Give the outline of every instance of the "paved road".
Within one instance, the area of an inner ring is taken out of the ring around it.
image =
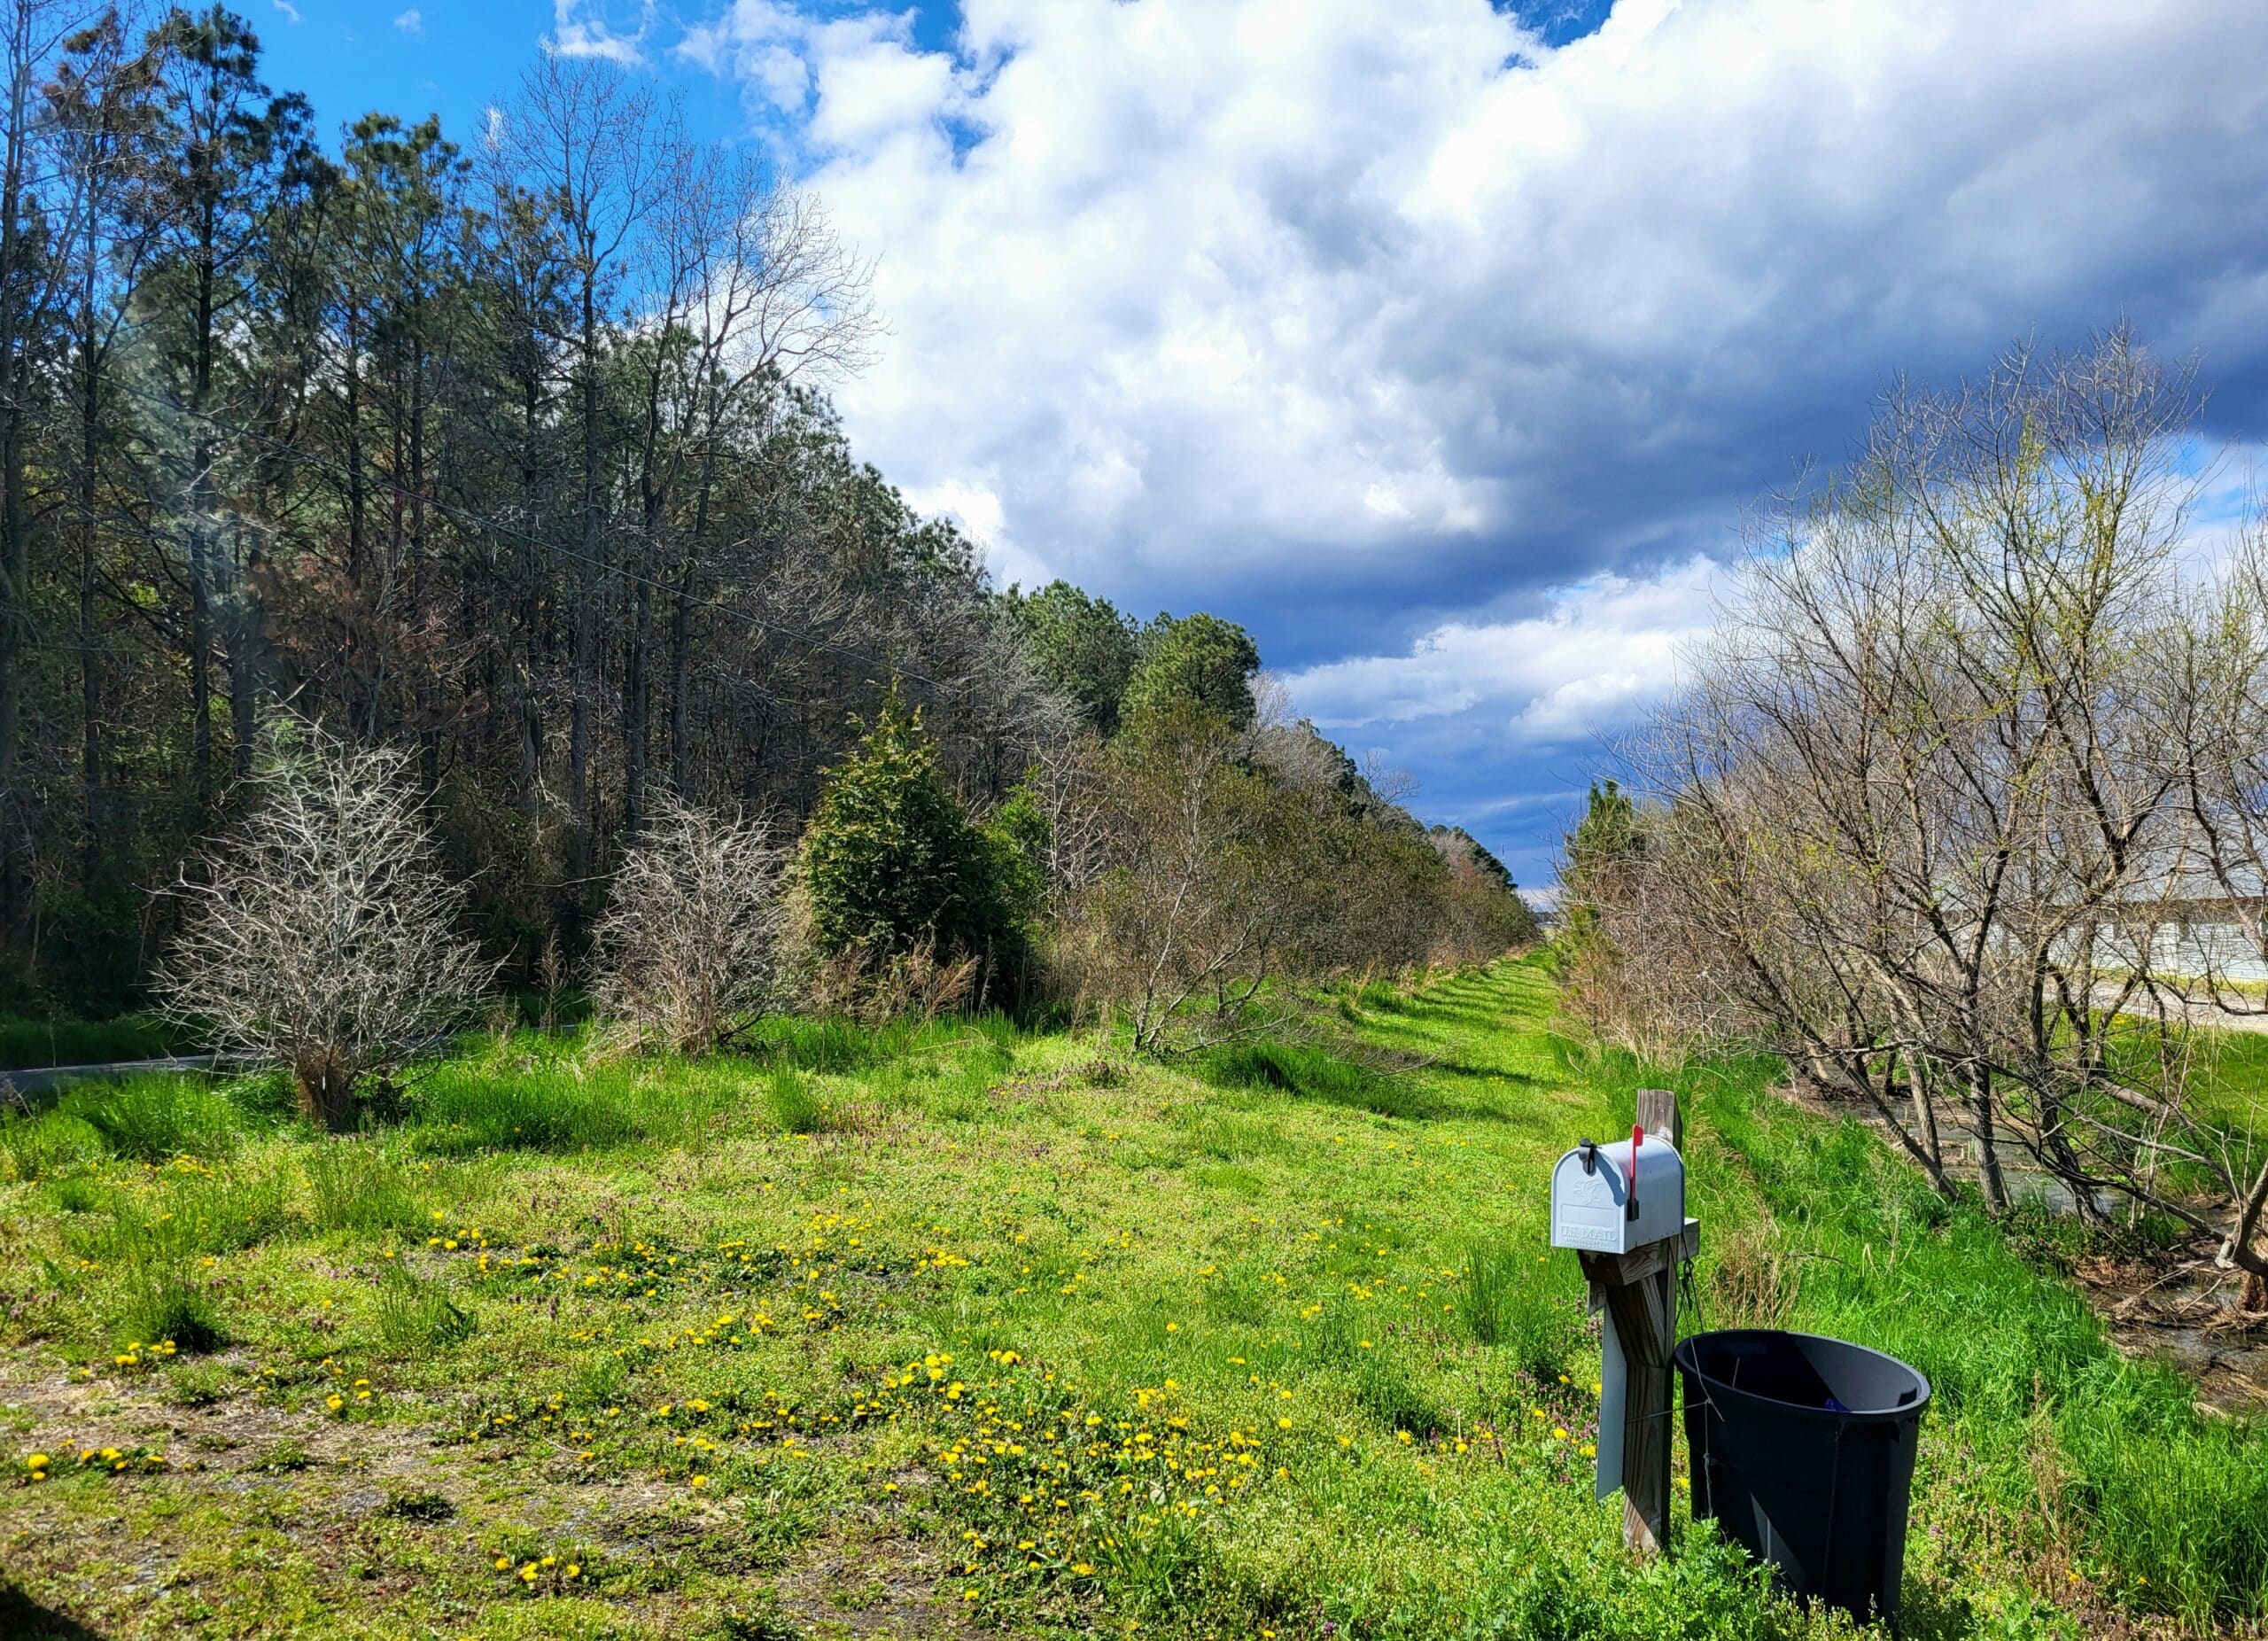
[[[2177,1012],[2185,1011],[2189,1023],[2230,1031],[2257,1033],[2268,1032],[2268,998],[2248,1002],[2248,1007],[2231,1009],[2212,998],[2192,998],[2179,1010],[2169,999],[2169,1008]],[[2129,999],[2125,1013],[2137,1017],[2154,1017],[2155,1007],[2145,999]],[[2096,999],[2108,1007],[2117,1000],[2117,987],[2099,988]]]

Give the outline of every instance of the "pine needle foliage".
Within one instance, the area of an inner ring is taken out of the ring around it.
[[[1001,847],[974,823],[944,779],[917,709],[910,711],[894,691],[850,755],[832,773],[803,842],[801,864],[812,947],[822,956],[886,960],[920,950],[995,958],[1015,938],[1014,894],[1002,869]]]

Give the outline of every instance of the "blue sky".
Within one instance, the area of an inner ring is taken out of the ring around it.
[[[852,438],[920,506],[960,517],[1006,581],[1063,574],[1135,610],[1211,608],[1247,624],[1300,705],[1353,749],[1412,771],[1428,817],[1459,820],[1503,852],[1524,883],[1548,882],[1552,844],[1603,751],[1667,689],[1737,543],[1742,508],[1810,458],[1841,459],[1894,375],[1950,380],[2022,336],[2069,344],[2124,316],[2157,348],[2200,356],[2237,484],[2268,402],[2268,6],[2241,0],[969,0],[962,8],[760,0],[240,0],[264,35],[270,82],[307,91],[327,130],[369,107],[439,114],[463,134],[541,48],[607,55],[678,91],[695,130],[760,149],[822,198],[843,232],[877,260],[876,298],[891,330],[875,366],[836,389]]]

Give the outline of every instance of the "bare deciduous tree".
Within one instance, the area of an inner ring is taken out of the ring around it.
[[[642,833],[628,849],[595,931],[597,953],[595,999],[601,1014],[675,1050],[699,1053],[716,1048],[754,1023],[782,999],[781,948],[785,911],[782,886],[790,846],[775,842],[765,822],[700,810],[665,796],[656,805]]]
[[[1089,996],[1125,1008],[1138,1053],[1194,1046],[1234,1035],[1248,1026],[1281,958],[1301,895],[1298,867],[1282,845],[1285,807],[1270,782],[1231,758],[1239,732],[1205,714],[1193,712],[1115,751],[1104,773],[1113,868],[1091,882],[1059,945],[1059,959]]]
[[[493,966],[454,929],[463,890],[438,875],[408,757],[396,750],[353,748],[313,727],[272,742],[266,768],[253,777],[259,801],[237,834],[213,850],[200,882],[181,881],[173,891],[189,901],[179,938],[159,973],[159,993],[169,1013],[225,1050],[278,1062],[291,1069],[304,1108],[335,1132],[351,1128],[361,1080],[397,1069],[411,1053],[462,1024],[493,975]]]
[[[2121,1196],[2212,1235],[2224,1264],[2268,1275],[2260,1234],[2268,1171],[2248,1124],[2202,1096],[2203,1023],[2249,1003],[2213,963],[2186,967],[2171,950],[2202,915],[2259,932],[2263,770],[2268,767],[2268,712],[2256,712],[2268,649],[2245,565],[2200,587],[2186,525],[2199,473],[2186,443],[2196,406],[2191,382],[2117,332],[2075,357],[2011,353],[1985,380],[1946,394],[1894,393],[1859,461],[1836,481],[1775,515],[1717,633],[1635,759],[1654,800],[1642,851],[1597,909],[1626,975],[1648,976],[1654,1023],[1763,1036],[1816,1085],[1866,1103],[1941,1190],[1954,1188],[1945,1128],[1967,1131],[1979,1191],[1994,1212],[2010,1204],[2002,1157],[2013,1155],[2062,1181],[2084,1214]]]
[[[665,197],[672,168],[682,156],[674,107],[664,105],[614,64],[547,53],[525,75],[519,97],[501,126],[497,152],[517,168],[522,184],[544,210],[563,254],[578,400],[580,469],[579,572],[584,580],[575,599],[570,674],[569,792],[571,869],[586,874],[594,856],[592,768],[597,735],[600,590],[616,554],[606,538],[604,371],[610,317],[642,248],[649,220]]]

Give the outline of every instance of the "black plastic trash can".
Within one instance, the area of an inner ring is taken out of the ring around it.
[[[1888,1355],[1837,1339],[1771,1330],[1732,1330],[1690,1335],[1675,1348],[1690,1458],[1694,1517],[1716,1519],[1727,1535],[1777,1567],[1790,1590],[1841,1606],[1860,1619],[1895,1617],[1900,1588],[1911,1482],[1921,1419],[1931,1391],[1924,1376]]]

